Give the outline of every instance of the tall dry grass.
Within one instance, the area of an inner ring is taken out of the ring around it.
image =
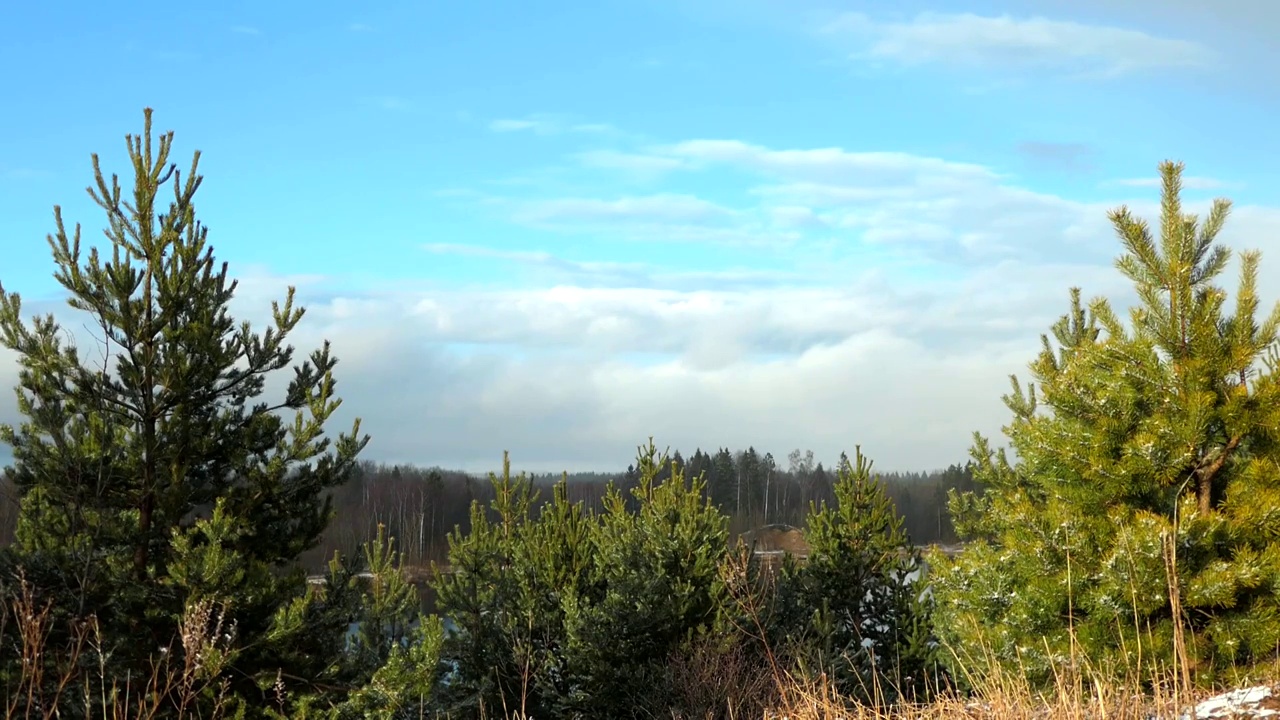
[[[1152,684],[1150,668],[1137,668],[1113,681],[1087,680],[1107,675],[1091,665],[1090,658],[1074,653],[1048,688],[1034,687],[1023,673],[1001,668],[991,648],[980,647],[961,657],[954,648],[945,648],[964,670],[967,694],[941,689],[926,703],[855,703],[836,692],[824,676],[799,672],[763,642],[740,642],[726,646],[708,641],[669,662],[669,718],[683,720],[1144,720],[1177,718],[1213,690],[1192,688],[1184,655]],[[227,625],[221,608],[212,603],[197,603],[188,609],[173,644],[154,653],[149,673],[122,682],[107,670],[110,662],[93,617],[74,623],[63,647],[51,646],[53,616],[50,603],[40,603],[29,583],[21,575],[8,612],[0,616],[0,642],[20,649],[20,669],[0,701],[4,719],[43,720],[81,716],[118,720],[166,717],[219,720],[227,715],[227,687],[222,666],[235,641],[235,628]],[[767,609],[758,602],[765,594],[739,583],[736,597],[747,621],[736,629],[748,640],[763,641]],[[498,711],[487,717],[531,720],[518,711]],[[1277,684],[1280,671],[1269,677],[1254,677],[1254,684]],[[1176,576],[1176,557],[1170,557],[1169,577]],[[879,699],[893,693],[873,693]]]
[[[39,603],[31,584],[19,573],[16,592],[6,612],[0,612],[0,647],[10,647],[10,640],[17,640],[19,670],[0,698],[5,720],[52,720],[69,717],[92,717],[107,720],[150,720],[161,716],[195,720],[220,720],[227,715],[228,682],[222,675],[227,654],[236,639],[234,626],[226,624],[224,609],[211,602],[198,602],[189,607],[179,625],[179,635],[169,647],[157,648],[147,674],[122,681],[110,670],[110,652],[104,648],[97,620],[93,616],[73,621],[63,647],[51,645],[53,618],[51,602]],[[198,703],[202,696],[213,703]]]
[[[749,703],[730,702],[717,713],[674,716],[704,720],[759,718],[770,720],[928,720],[950,718],[969,720],[1145,720],[1185,717],[1196,704],[1224,689],[1195,686],[1187,645],[1195,642],[1180,602],[1179,567],[1176,546],[1170,532],[1165,541],[1165,569],[1176,626],[1172,665],[1153,667],[1150,651],[1158,641],[1149,631],[1141,640],[1129,667],[1102,667],[1080,649],[1072,616],[1067,623],[1072,642],[1070,654],[1063,666],[1056,669],[1048,687],[1034,685],[1026,674],[997,661],[994,648],[986,644],[962,650],[944,645],[940,648],[963,677],[954,678],[970,690],[962,693],[951,688],[935,687],[930,700],[918,703],[890,703],[883,698],[897,696],[879,687],[865,689],[872,702],[860,704],[840,695],[822,674],[802,673],[780,661],[772,648],[765,647],[770,687],[760,689],[760,697],[768,698],[766,707],[758,710]],[[761,586],[740,582],[746,575],[746,566],[730,562],[725,580],[748,623],[738,630],[763,641],[767,610]],[[1258,676],[1256,667],[1248,684],[1280,686],[1280,661]],[[718,686],[714,684],[690,694],[707,696]],[[713,668],[703,674],[719,678],[720,674]],[[745,713],[736,712],[736,708],[751,708]]]

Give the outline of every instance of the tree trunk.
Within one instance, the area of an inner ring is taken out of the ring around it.
[[[149,543],[152,530],[156,487],[156,425],[154,393],[155,389],[154,368],[156,360],[153,305],[153,284],[152,265],[158,261],[154,257],[148,257],[144,286],[144,300],[146,304],[144,312],[144,386],[142,397],[142,416],[144,452],[142,472],[143,496],[140,506],[139,529],[134,559],[135,571],[140,581],[145,580],[149,554]],[[148,248],[149,254],[154,252],[154,248]]]
[[[1213,481],[1232,453],[1238,446],[1241,440],[1240,435],[1231,438],[1214,459],[1196,470],[1198,511],[1203,515],[1209,513],[1212,508],[1212,491]]]

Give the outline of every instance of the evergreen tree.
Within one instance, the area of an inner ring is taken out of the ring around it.
[[[439,618],[423,616],[417,591],[402,573],[402,554],[393,552],[394,542],[380,525],[375,539],[363,545],[363,573],[360,566],[335,554],[324,582],[310,596],[297,598],[278,613],[273,632],[293,638],[288,649],[297,655],[313,655],[326,660],[325,672],[314,678],[311,686],[284,698],[274,698],[265,714],[274,720],[408,720],[422,717],[433,700],[444,630]],[[323,625],[328,632],[314,632]]]
[[[638,512],[628,512],[621,491],[611,486],[593,544],[593,560],[586,589],[567,603],[565,610],[569,663],[576,668],[578,679],[570,706],[584,717],[649,717],[666,714],[667,662],[673,654],[687,650],[690,642],[711,632],[726,602],[719,568],[727,553],[727,518],[705,499],[701,478],[689,479],[650,443],[638,451],[639,486],[632,492],[639,503]],[[672,468],[667,481],[655,483],[661,466]]]
[[[815,501],[824,502],[828,502],[834,499],[832,492],[832,484],[830,474],[825,468],[822,462],[818,462],[814,468],[810,477],[810,488],[809,486],[810,497]]]
[[[671,459],[672,467],[676,468],[680,473],[685,473],[687,477],[693,477],[693,475],[688,474],[687,463],[678,449],[672,454]]]
[[[1177,645],[1185,642],[1187,663],[1206,681],[1225,671],[1272,659],[1280,642],[1280,456],[1277,452],[1280,410],[1274,350],[1280,319],[1280,305],[1258,322],[1258,252],[1242,252],[1234,312],[1226,311],[1226,293],[1212,283],[1228,263],[1231,252],[1213,242],[1229,216],[1229,202],[1216,199],[1205,221],[1183,211],[1180,199],[1182,165],[1166,162],[1160,167],[1163,186],[1159,238],[1123,206],[1109,214],[1125,250],[1115,265],[1133,284],[1140,301],[1124,324],[1105,298],[1082,306],[1078,288],[1071,291],[1071,311],[1052,327],[1057,347],[1043,336],[1043,350],[1030,367],[1035,381],[1024,393],[1016,377],[1005,400],[1014,417],[1004,431],[1018,457],[1015,462],[975,434],[974,477],[986,487],[986,494],[953,493],[950,505],[958,532],[971,542],[955,561],[936,555],[940,630],[972,670],[986,657],[1044,680],[1087,661],[1087,671],[1157,674],[1179,661]]]
[[[761,498],[762,482],[760,475],[760,457],[752,445],[746,450],[741,452],[737,459],[736,478],[736,494],[735,513],[743,513],[754,522],[762,506]]]
[[[712,465],[712,459],[710,455],[703,452],[699,448],[695,452],[686,470],[687,477],[694,479],[700,479],[704,486],[710,487],[713,470]],[[709,489],[705,494],[710,497]]]
[[[903,529],[903,522],[877,478],[871,474],[872,465],[857,448],[853,463],[843,453],[836,474],[835,505],[813,502],[809,512],[806,538],[811,549],[804,563],[787,556],[779,579],[775,640],[798,660],[802,670],[825,673],[844,695],[867,703],[922,699],[939,681],[938,647],[931,630],[932,603],[926,591],[923,560]]]
[[[451,572],[437,574],[438,610],[456,622],[458,631],[445,639],[442,658],[451,668],[441,694],[446,709],[458,718],[516,711],[536,717],[644,717],[666,700],[667,660],[696,637],[711,632],[722,607],[720,561],[727,552],[727,520],[706,499],[701,480],[687,481],[680,467],[659,454],[651,443],[640,452],[635,469],[637,486],[629,493],[638,508],[629,510],[622,489],[611,484],[599,516],[568,500],[567,483],[562,479],[536,519],[527,516],[536,499],[526,478],[511,479],[506,462],[502,478],[493,477],[497,497],[492,504],[494,519],[475,503],[470,532],[450,535]],[[655,482],[665,464],[667,480]]]
[[[762,521],[768,525],[770,519],[770,512],[777,513],[777,500],[770,497],[777,495],[777,491],[775,474],[777,469],[776,461],[771,452],[766,452],[761,461],[760,472],[762,479],[762,490],[761,494],[763,499],[762,516]]]
[[[584,509],[583,504],[569,502],[566,475],[553,488],[552,501],[544,506],[537,520],[524,526],[514,554],[513,572],[518,582],[512,627],[514,660],[523,675],[517,707],[528,717],[563,717],[572,696],[579,691],[579,670],[570,663],[565,617],[566,607],[587,594],[594,549],[595,516]]]
[[[708,484],[708,494],[713,504],[724,511],[733,511],[736,505],[737,470],[736,463],[731,452],[728,448],[721,448],[714,457],[711,463],[711,472],[707,480]]]
[[[134,186],[123,192],[116,175],[108,182],[93,155],[95,185],[88,193],[107,214],[108,252],[82,252],[79,226],[69,235],[55,206],[56,234],[47,238],[69,306],[86,314],[104,357],[98,363],[67,342],[52,315],[23,322],[19,295],[0,291],[0,341],[19,358],[18,408],[26,419],[19,427],[0,426],[0,438],[13,447],[12,476],[22,496],[18,538],[2,562],[20,567],[61,614],[54,628],[66,628],[68,619],[95,614],[103,637],[106,673],[138,676],[148,658],[170,644],[190,603],[205,600],[223,605],[244,646],[235,659],[236,690],[252,694],[254,681],[273,682],[279,674],[306,679],[321,671],[318,659],[286,666],[288,636],[270,633],[275,613],[305,591],[300,571],[286,571],[297,557],[316,543],[332,512],[327,492],[344,481],[368,438],[359,438],[359,424],[334,442],[324,436],[324,425],[338,407],[328,343],[298,366],[281,402],[262,402],[265,375],[289,366],[294,351],[285,341],[304,316],[290,289],[283,307],[273,304],[273,326],[260,335],[234,321],[226,311],[237,285],[216,262],[193,201],[202,179],[197,173],[198,151],[184,180],[169,162],[173,133],[167,133],[153,146],[149,108],[142,137],[127,136]],[[167,204],[161,194],[171,182],[173,195]],[[188,562],[202,553],[207,563]]]
[[[472,500],[469,532],[463,533],[459,526],[449,535],[449,573],[436,569],[437,610],[456,624],[457,629],[445,638],[441,658],[451,668],[441,698],[450,711],[463,717],[481,717],[502,711],[507,701],[521,696],[522,670],[516,659],[518,605],[521,588],[515,562],[526,523],[537,495],[527,475],[511,476],[509,456],[504,451],[502,476],[489,473],[495,496],[489,508]]]

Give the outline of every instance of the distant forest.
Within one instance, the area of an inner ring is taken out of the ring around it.
[[[320,544],[300,559],[309,570],[321,571],[336,549],[347,555],[374,536],[380,523],[396,541],[397,549],[405,553],[405,565],[422,566],[447,560],[447,536],[455,527],[470,530],[470,506],[473,499],[487,505],[495,494],[487,476],[437,468],[361,461],[349,482],[334,492],[335,516]],[[709,499],[730,517],[731,537],[762,525],[781,523],[802,527],[810,502],[833,502],[834,471],[815,461],[812,451],[791,451],[783,468],[770,453],[761,454],[753,448],[735,452],[723,447],[712,455],[699,449],[687,460],[678,450],[670,456],[689,478],[705,472]],[[903,519],[911,540],[918,545],[957,543],[946,505],[948,489],[979,490],[968,464],[931,472],[880,473],[879,478]],[[640,476],[633,465],[619,473],[571,473],[566,476],[569,497],[599,511],[609,482],[617,484],[631,503],[635,502],[628,491],[637,485]],[[16,533],[18,492],[6,475],[0,487],[0,547],[11,543]],[[550,501],[550,490],[563,474],[527,474],[542,491],[538,503]],[[659,481],[670,476],[670,466],[659,473]]]
[[[487,504],[493,499],[493,489],[487,477],[440,469],[365,462],[361,463],[354,478],[334,494],[337,514],[320,546],[303,557],[308,566],[318,567],[338,549],[345,554],[374,535],[378,524],[384,524],[411,566],[446,561],[448,546],[446,536],[456,526],[469,530],[469,509],[472,499]],[[793,451],[781,467],[770,453],[761,454],[753,448],[736,452],[723,448],[712,454],[698,449],[687,459],[677,450],[671,458],[690,478],[705,472],[709,498],[729,516],[732,535],[766,524],[779,523],[802,526],[810,501],[833,502],[834,471],[815,461],[812,452]],[[946,507],[948,489],[978,490],[968,464],[931,472],[880,474],[881,481],[904,519],[905,528],[916,545],[957,543]],[[566,477],[569,497],[599,511],[608,483],[615,482],[634,503],[629,491],[640,479],[633,465],[620,473],[571,473]],[[558,474],[529,474],[535,485],[543,489],[539,502],[549,501],[551,486],[563,477]],[[658,477],[663,480],[671,473],[668,466]]]

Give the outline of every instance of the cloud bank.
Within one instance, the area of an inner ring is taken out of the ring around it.
[[[287,284],[295,283],[309,312],[294,340],[302,354],[329,338],[340,361],[336,374],[344,403],[335,431],[359,414],[373,437],[369,457],[478,470],[493,469],[506,449],[519,467],[540,471],[623,468],[646,437],[683,450],[754,446],[780,457],[793,448],[810,448],[829,463],[858,443],[883,469],[928,469],[964,461],[973,430],[996,436],[1009,415],[1000,400],[1012,372],[1023,376],[1041,335],[1065,309],[1070,285],[1128,304],[1134,298],[1111,263],[1119,250],[1105,211],[1121,203],[1154,220],[1158,195],[1146,180],[1110,184],[1108,202],[1082,202],[1021,185],[1003,169],[896,152],[866,152],[843,148],[773,148],[732,139],[703,138],[627,148],[625,163],[601,163],[599,154],[568,153],[582,173],[661,167],[673,184],[715,173],[735,178],[714,200],[684,191],[529,198],[472,192],[451,194],[460,207],[500,215],[517,238],[524,228],[584,234],[579,249],[536,247],[527,249],[423,240],[423,259],[472,258],[523,271],[535,281],[513,288],[498,282],[446,289],[426,281],[338,292],[338,278],[281,276],[231,264],[243,283],[232,308],[238,316],[261,324]],[[1280,209],[1244,206],[1235,211],[1224,238],[1231,246],[1263,248],[1265,297],[1280,297],[1280,275],[1264,271],[1279,259]],[[665,259],[672,243],[717,255],[714,271]],[[653,250],[648,261],[616,261],[594,243],[632,243]],[[11,355],[0,355],[0,384],[12,386],[17,372]],[[14,402],[8,395],[0,402],[0,420],[15,420]],[[70,319],[59,303],[31,302],[32,313],[52,309]]]

